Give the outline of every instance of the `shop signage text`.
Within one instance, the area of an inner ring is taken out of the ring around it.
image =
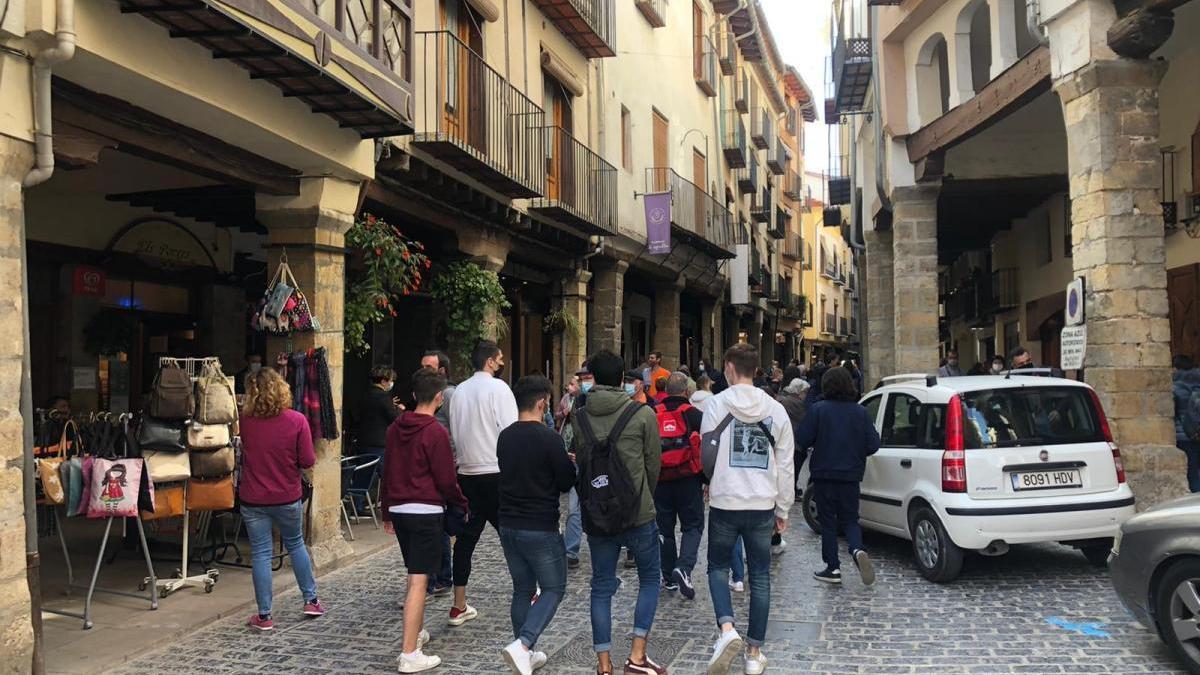
[[[102,270],[85,266],[79,266],[74,269],[73,282],[73,292],[76,295],[103,297],[106,290],[106,273]]]
[[[1087,332],[1086,325],[1063,327],[1061,334],[1061,368],[1065,370],[1075,370],[1083,368],[1084,357],[1086,352]]]

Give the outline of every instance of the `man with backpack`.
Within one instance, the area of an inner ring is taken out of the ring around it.
[[[736,344],[725,353],[725,375],[731,387],[710,399],[705,408],[702,426],[703,467],[710,480],[709,495],[708,581],[720,634],[706,672],[725,674],[745,643],[745,673],[752,675],[764,673],[768,661],[761,651],[769,619],[771,540],[773,532],[785,533],[794,498],[793,431],[787,412],[782,405],[752,383],[759,360],[758,350],[747,344]],[[736,629],[729,582],[732,552],[739,535],[743,540],[748,559],[750,595],[748,630],[744,641]]]
[[[1187,456],[1187,480],[1190,492],[1200,492],[1200,369],[1196,368],[1194,361],[1188,355],[1178,355],[1173,358],[1173,394],[1175,405],[1175,422],[1177,445]]]
[[[704,506],[699,433],[704,413],[691,405],[687,396],[687,375],[677,371],[668,377],[664,388],[666,395],[656,414],[662,450],[661,468],[654,496],[658,526],[661,537],[661,563],[664,587],[670,591],[677,590],[688,600],[694,599],[696,593],[690,576],[696,563],[704,526]],[[676,518],[680,523],[681,539],[677,553],[674,532]]]
[[[610,654],[612,625],[611,600],[618,587],[616,569],[622,545],[632,553],[638,570],[639,588],[634,611],[632,651],[622,670],[627,674],[662,675],[666,669],[651,661],[645,650],[657,607],[661,578],[661,571],[653,488],[658,482],[662,450],[655,415],[648,407],[632,401],[623,387],[623,363],[620,357],[606,350],[593,355],[588,365],[595,382],[582,409],[577,410],[573,420],[573,448],[579,470],[577,486],[584,530],[587,534],[592,564],[590,612],[598,675],[611,675],[614,671]]]

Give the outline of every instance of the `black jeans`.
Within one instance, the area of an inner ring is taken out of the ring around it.
[[[821,528],[822,546],[822,558],[829,567],[835,569],[840,567],[838,555],[838,531],[840,527],[845,533],[850,554],[863,548],[862,533],[859,523],[859,506],[860,484],[855,482],[817,481],[813,486]]]
[[[453,570],[453,582],[455,586],[467,587],[470,575],[473,553],[488,521],[499,533],[498,520],[498,498],[499,474],[467,475],[459,474],[458,481],[461,489],[469,504],[470,517],[463,532],[455,539],[452,564]]]
[[[702,483],[697,476],[672,481],[662,482],[656,486],[654,498],[660,539],[661,567],[664,578],[669,578],[674,569],[678,568],[690,574],[696,565],[699,545],[703,534],[705,521]],[[680,523],[681,538],[677,554],[675,538],[675,528],[676,518]]]

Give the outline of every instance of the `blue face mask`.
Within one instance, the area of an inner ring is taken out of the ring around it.
[[[590,392],[594,384],[592,381],[584,381],[580,383],[580,388],[581,392],[585,394]]]
[[[625,392],[630,396],[634,396],[636,393],[636,386],[632,383],[625,383],[624,388]]]

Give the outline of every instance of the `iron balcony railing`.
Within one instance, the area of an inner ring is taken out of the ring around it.
[[[738,191],[739,195],[754,194],[757,190],[756,172],[752,166],[747,166],[734,171]]]
[[[733,92],[734,108],[744,115],[750,112],[750,90],[749,81],[743,69],[737,68],[733,77]]]
[[[773,137],[772,120],[770,112],[765,108],[760,106],[754,109],[751,118],[751,140],[755,147],[761,150],[769,149],[773,141]]]
[[[779,291],[778,296],[781,307],[791,307],[795,304],[793,300],[794,296],[790,278],[786,278],[781,275],[777,277]]]
[[[821,273],[824,278],[831,280],[836,279],[837,273],[837,265],[836,260],[822,245],[822,264]]]
[[[774,297],[775,290],[774,285],[774,279],[769,270],[765,265],[761,269],[760,273],[761,287],[761,296],[768,298]]]
[[[541,197],[546,188],[545,112],[489,65],[483,58],[448,31],[417,32],[419,69],[415,144],[423,146],[432,154],[508,196],[519,197]]]
[[[841,286],[845,286],[846,282],[846,274],[844,268],[839,264],[834,281],[835,284]]]
[[[730,109],[723,112],[723,152],[727,165],[732,169],[740,169],[747,166],[748,152],[746,130],[741,114],[736,109]]]
[[[860,110],[865,102],[871,75],[871,40],[868,29],[867,10],[862,0],[842,0],[835,5],[833,24],[832,70],[834,95],[833,102],[834,115]]]
[[[730,76],[734,74],[737,64],[737,50],[736,41],[732,30],[727,28],[718,38],[720,51],[719,58],[719,66],[722,74],[726,76]]]
[[[347,37],[377,60],[382,67],[395,73],[407,82],[412,80],[412,0],[306,0],[307,7],[323,21]]]
[[[839,318],[839,329],[838,336],[849,336],[849,323],[848,318],[844,316]]]
[[[795,260],[803,260],[803,243],[800,235],[794,234],[790,234],[786,239],[784,250],[784,255],[789,258]]]
[[[552,20],[560,31],[588,58],[615,57],[616,19],[614,0],[533,0],[533,4],[537,5],[546,16]]]
[[[771,226],[768,230],[769,235],[778,240],[786,238],[788,225],[790,221],[790,214],[780,206],[776,205],[773,220]]]
[[[751,252],[750,259],[751,257],[749,271],[750,281],[752,286],[762,286],[761,274],[763,267],[761,263],[761,256],[757,244],[751,244],[750,249]]]
[[[809,242],[803,242],[803,250],[802,269],[807,270],[813,270],[813,248]]]
[[[977,295],[980,314],[984,315],[1008,310],[1020,305],[1020,298],[1018,270],[1014,268],[1004,268],[993,271],[990,275],[984,275],[979,279]]]
[[[636,0],[635,4],[650,25],[655,28],[660,28],[666,25],[667,8],[666,4],[666,0]]]
[[[750,207],[750,214],[753,221],[761,223],[768,223],[772,216],[772,209],[771,194],[769,190],[764,187],[760,193],[753,195]]]
[[[695,36],[698,48],[694,58],[694,76],[697,86],[709,97],[717,97],[718,87],[718,71],[716,47],[709,36],[701,35]]]
[[[783,191],[785,196],[796,201],[803,199],[803,189],[801,177],[797,172],[790,169],[784,181],[784,186]]]
[[[776,137],[773,150],[768,152],[767,165],[773,174],[780,176],[784,175],[788,169],[789,161],[789,154],[781,138]]]
[[[529,209],[555,215],[594,234],[617,234],[617,169],[563,128],[554,126],[542,129],[545,138],[547,186],[545,198],[532,200]]]
[[[858,336],[858,321],[857,317],[852,317],[850,320],[850,330],[849,335],[854,336]]]
[[[825,313],[822,328],[823,333],[832,335],[835,331],[836,319],[836,315]]]
[[[721,258],[731,258],[736,256],[735,245],[740,243],[730,211],[719,201],[695,184],[681,176],[672,169],[663,167],[653,167],[646,170],[646,187],[648,192],[670,191],[672,196],[671,223],[679,230],[690,235],[695,243],[704,242],[710,247],[713,254]]]

